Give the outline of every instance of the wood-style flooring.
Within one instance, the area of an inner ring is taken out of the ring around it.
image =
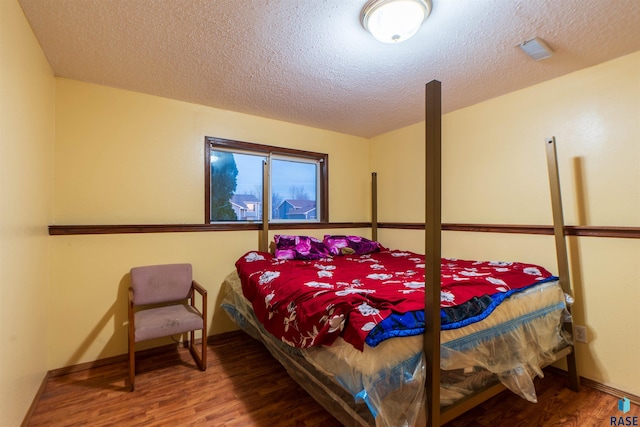
[[[130,393],[125,386],[127,363],[123,362],[50,378],[32,413],[29,426],[236,426],[241,427],[309,426],[340,427],[339,423],[290,378],[281,366],[260,343],[241,332],[215,336],[208,346],[208,368],[205,373],[198,370],[186,349],[180,348],[157,355],[138,355],[137,362],[136,390]],[[630,412],[623,414],[617,410],[617,398],[584,386],[579,394],[565,388],[565,378],[549,370],[543,379],[536,380],[539,402],[532,404],[508,392],[504,392],[446,425],[450,427],[475,426],[610,426],[610,416],[640,416],[640,408],[633,405]]]

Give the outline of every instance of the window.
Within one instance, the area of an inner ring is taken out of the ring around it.
[[[261,222],[263,209],[267,209],[269,222],[328,222],[328,175],[328,158],[326,154],[209,137],[205,141],[205,218],[207,223],[218,222]],[[265,204],[263,200],[263,188],[264,164],[268,165],[268,177],[269,199]]]

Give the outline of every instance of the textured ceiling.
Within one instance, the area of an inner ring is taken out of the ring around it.
[[[365,0],[19,0],[56,76],[74,79],[366,137],[370,137],[424,120],[424,85],[433,78],[442,81],[443,112],[449,112],[589,66],[640,50],[640,0],[433,0],[433,12],[415,37],[399,44],[381,44],[363,29],[358,19]],[[555,52],[551,58],[536,63],[515,46],[535,36],[542,38]]]

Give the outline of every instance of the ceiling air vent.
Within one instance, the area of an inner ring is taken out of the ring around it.
[[[528,56],[535,60],[542,60],[548,58],[552,56],[553,52],[545,43],[542,39],[536,37],[532,39],[524,42],[518,45]]]

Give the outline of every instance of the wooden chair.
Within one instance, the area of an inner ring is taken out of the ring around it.
[[[207,291],[192,278],[192,264],[167,264],[131,268],[131,285],[129,292],[128,315],[129,327],[128,342],[130,391],[134,391],[135,369],[135,343],[146,340],[190,332],[190,340],[184,344],[189,349],[197,365],[202,371],[206,371],[207,321]],[[202,330],[202,347],[199,355],[194,345],[196,330]],[[202,300],[202,311],[197,310],[195,302],[195,292],[200,293]]]

